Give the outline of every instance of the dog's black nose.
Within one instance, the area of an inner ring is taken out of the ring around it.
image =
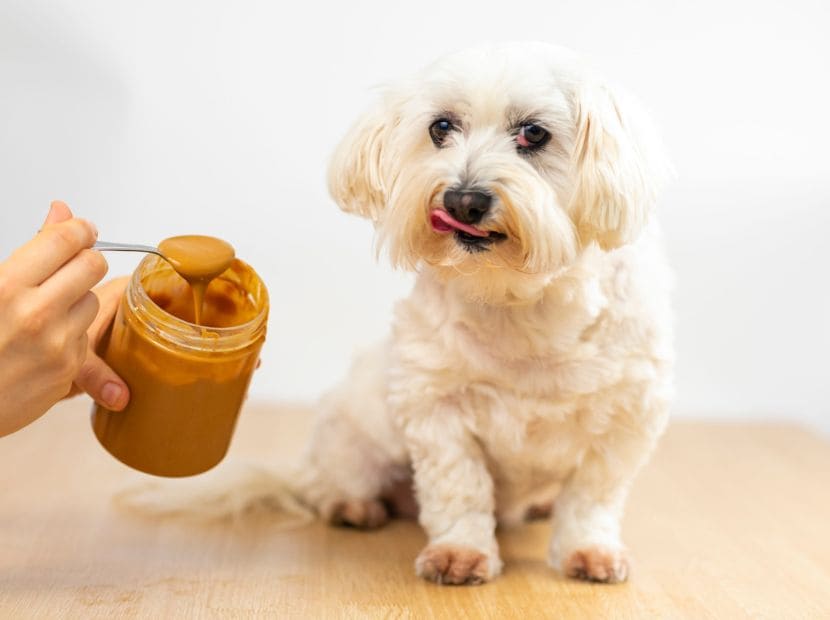
[[[468,190],[446,190],[443,199],[445,210],[457,220],[465,224],[473,224],[479,223],[491,207],[492,195],[480,191]]]

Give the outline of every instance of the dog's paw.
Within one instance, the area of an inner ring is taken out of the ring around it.
[[[487,582],[499,573],[501,566],[501,561],[496,557],[492,557],[474,548],[460,545],[444,544],[431,544],[423,549],[416,560],[416,573],[424,579],[440,584],[467,585],[475,585]]]
[[[337,502],[326,511],[328,521],[333,525],[353,527],[361,529],[376,529],[386,524],[389,519],[388,512],[383,504],[377,500],[365,500],[351,499]]]
[[[592,547],[574,551],[565,558],[562,569],[566,576],[588,581],[606,583],[616,583],[623,582],[627,579],[629,570],[628,562],[623,551],[619,550],[609,550],[597,547]]]

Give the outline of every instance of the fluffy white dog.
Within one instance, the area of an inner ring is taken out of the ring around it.
[[[418,575],[438,583],[473,584],[493,579],[502,567],[495,533],[497,522],[508,525],[549,511],[555,496],[549,563],[568,576],[604,582],[624,581],[628,571],[619,527],[628,488],[665,426],[672,389],[670,278],[651,216],[656,190],[668,170],[659,144],[631,101],[624,101],[569,51],[542,44],[511,44],[453,54],[386,91],[380,102],[357,123],[335,153],[330,172],[330,192],[345,211],[371,218],[394,264],[419,273],[413,293],[397,306],[390,338],[356,361],[346,381],[322,400],[322,411],[298,476],[286,487],[269,475],[225,478],[224,490],[208,479],[201,488],[164,497],[133,497],[132,505],[158,512],[200,511],[217,515],[263,496],[277,496],[289,510],[294,495],[332,522],[374,528],[386,522],[388,505],[414,486],[419,518],[430,540],[415,562]]]
[[[619,530],[627,490],[664,428],[672,391],[670,278],[651,216],[656,192],[668,169],[659,144],[634,104],[613,91],[569,51],[547,45],[522,43],[465,51],[441,59],[414,78],[389,87],[378,104],[359,120],[335,153],[329,176],[331,193],[343,210],[371,219],[394,265],[418,271],[412,296],[398,303],[389,340],[356,361],[347,381],[327,397],[303,467],[302,496],[326,518],[360,527],[374,527],[387,520],[384,496],[412,476],[421,522],[430,540],[415,562],[418,575],[440,583],[480,583],[497,576],[502,566],[495,534],[497,522],[513,524],[555,500],[549,564],[570,576],[605,582],[625,580],[628,570]]]

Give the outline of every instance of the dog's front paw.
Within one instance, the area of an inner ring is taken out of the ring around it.
[[[500,558],[491,556],[471,547],[461,545],[445,544],[431,544],[423,549],[416,560],[416,573],[422,578],[440,584],[467,585],[475,585],[485,583],[497,575],[501,568]]]
[[[606,549],[598,547],[591,547],[574,551],[567,555],[562,564],[562,572],[569,577],[595,582],[608,583],[616,583],[623,582],[628,578],[629,566],[624,551]]]
[[[388,522],[388,513],[384,505],[379,500],[365,500],[351,499],[336,502],[324,513],[330,523],[334,525],[347,526],[363,529],[377,529]]]

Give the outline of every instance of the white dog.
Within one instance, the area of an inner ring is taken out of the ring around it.
[[[604,582],[624,581],[628,572],[619,526],[628,489],[665,426],[672,389],[670,278],[650,215],[656,192],[668,169],[660,147],[633,104],[620,98],[570,52],[543,44],[513,44],[456,53],[433,64],[415,78],[390,87],[377,106],[360,119],[335,153],[329,176],[331,193],[343,210],[372,219],[393,263],[419,273],[412,295],[397,305],[390,339],[357,361],[345,383],[324,399],[324,408],[303,467],[302,496],[327,519],[360,527],[374,527],[386,521],[385,495],[411,475],[428,543],[416,560],[417,574],[440,583],[481,583],[496,576],[502,567],[495,532],[497,522],[514,523],[556,498],[549,562],[568,576]]]
[[[430,540],[415,562],[418,575],[440,583],[481,583],[497,576],[502,566],[495,534],[497,522],[510,525],[555,503],[549,562],[568,576],[604,582],[624,581],[628,571],[619,526],[629,486],[665,427],[672,388],[670,277],[650,215],[656,192],[668,169],[659,144],[631,102],[622,100],[569,51],[541,44],[513,44],[457,53],[437,62],[413,79],[389,88],[379,103],[359,121],[337,150],[330,171],[330,190],[342,209],[371,219],[394,264],[419,273],[412,295],[398,304],[390,338],[356,361],[346,382],[323,399],[321,416],[291,492],[328,520],[360,527],[377,527],[387,520],[387,499],[414,484],[420,520]],[[134,502],[156,512],[175,512],[197,503],[215,515],[262,495],[284,495],[268,475],[226,481],[230,494],[215,487],[163,499],[143,497]]]

